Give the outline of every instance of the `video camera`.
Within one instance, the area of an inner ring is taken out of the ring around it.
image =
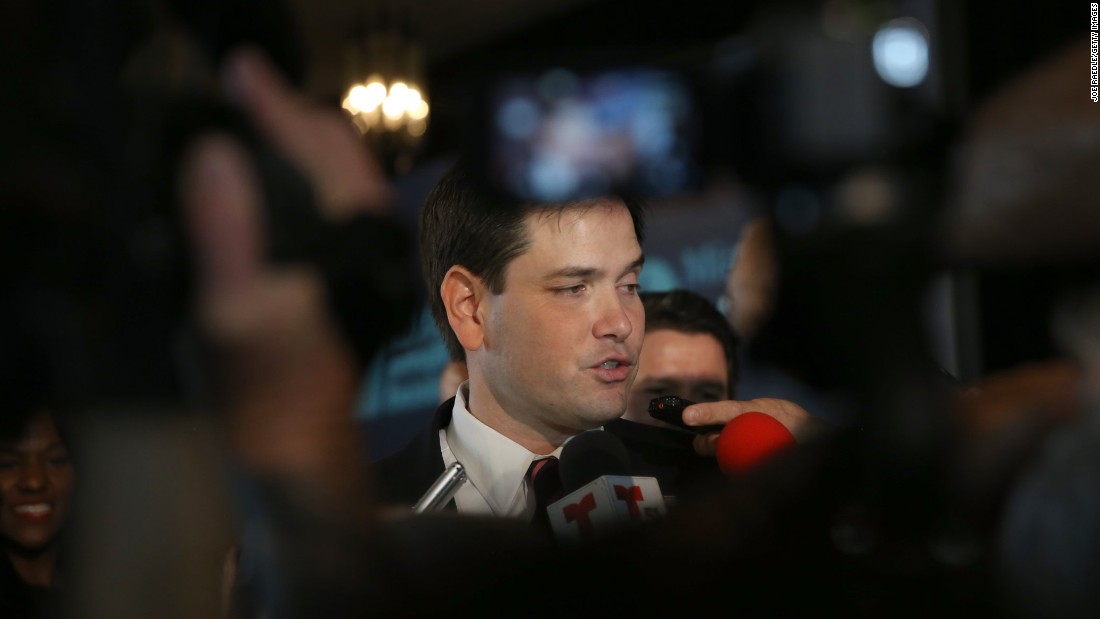
[[[558,201],[620,190],[653,197],[698,190],[716,170],[731,171],[751,184],[768,187],[797,178],[824,179],[857,164],[887,161],[924,145],[936,135],[940,75],[931,62],[930,34],[922,22],[907,16],[867,26],[864,22],[825,26],[816,12],[780,10],[759,15],[746,30],[674,59],[639,63],[622,62],[622,53],[572,51],[569,61],[537,60],[489,76],[475,108],[470,141],[487,179],[502,191],[520,199]]]

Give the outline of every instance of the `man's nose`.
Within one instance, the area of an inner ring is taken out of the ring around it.
[[[629,337],[635,328],[630,311],[627,306],[628,300],[622,298],[617,289],[615,294],[601,303],[597,320],[594,326],[594,332],[597,338],[610,338],[618,341],[622,341]]]

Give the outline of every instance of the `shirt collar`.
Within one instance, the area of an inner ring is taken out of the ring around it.
[[[532,452],[483,423],[470,413],[466,405],[467,383],[463,383],[458,390],[453,410],[453,416],[447,436],[447,441],[454,456],[465,467],[469,483],[473,485],[485,499],[494,514],[503,515],[521,515],[528,510],[526,473],[532,461],[546,457]],[[551,455],[560,456],[560,445]]]

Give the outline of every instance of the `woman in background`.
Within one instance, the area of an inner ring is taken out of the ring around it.
[[[0,540],[3,546],[3,558],[0,562],[0,616],[21,618],[42,616],[53,605],[54,593],[59,583],[58,561],[60,542],[71,507],[75,477],[67,446],[52,415],[47,412],[37,412],[0,424]]]

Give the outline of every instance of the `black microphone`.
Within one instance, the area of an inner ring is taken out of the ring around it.
[[[630,461],[626,449],[618,438],[606,431],[589,431],[575,437],[565,444],[561,454],[559,469],[565,496],[547,508],[550,522],[556,537],[564,541],[579,541],[594,538],[631,524],[665,515],[666,507],[658,482],[654,477],[635,477],[630,474]]]
[[[563,494],[567,494],[603,475],[630,476],[631,468],[629,455],[623,443],[613,434],[603,431],[590,431],[581,433],[568,441],[562,449],[559,468],[562,484]]]

